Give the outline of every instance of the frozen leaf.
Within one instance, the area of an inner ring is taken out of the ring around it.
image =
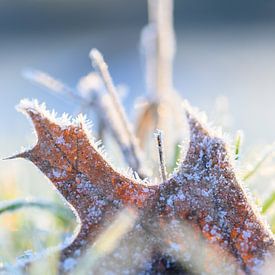
[[[38,139],[37,144],[30,150],[16,155],[31,160],[48,177],[63,196],[76,211],[81,222],[81,227],[78,235],[71,245],[64,249],[61,256],[61,267],[66,269],[75,265],[74,259],[80,256],[90,245],[95,243],[108,225],[115,221],[115,217],[126,207],[130,207],[135,210],[138,218],[129,235],[137,235],[139,241],[131,247],[126,235],[111,258],[115,259],[113,269],[116,261],[120,269],[128,257],[129,263],[134,264],[138,254],[146,251],[148,256],[142,260],[138,259],[138,271],[142,264],[153,271],[160,272],[159,266],[154,266],[150,260],[154,255],[162,254],[166,250],[175,262],[179,256],[186,262],[190,261],[191,253],[194,247],[189,248],[187,244],[190,240],[181,231],[182,224],[187,224],[192,230],[192,238],[196,239],[199,235],[211,248],[212,253],[206,252],[204,272],[213,274],[213,268],[209,265],[220,266],[217,255],[228,255],[228,266],[222,266],[223,274],[231,272],[232,258],[237,264],[237,271],[248,273],[257,271],[274,249],[274,238],[247,197],[234,171],[225,143],[222,139],[211,133],[207,129],[190,111],[186,112],[190,130],[190,143],[184,159],[179,165],[177,171],[166,181],[157,185],[147,185],[143,182],[124,175],[113,168],[102,153],[98,145],[90,138],[86,128],[87,124],[82,116],[73,121],[65,117],[58,119],[35,101],[22,101],[19,108],[30,117],[34,124]],[[127,271],[132,274],[134,270],[128,267]],[[170,263],[166,263],[164,270],[169,268]],[[201,248],[194,242],[196,250]],[[105,273],[104,264],[100,262]]]

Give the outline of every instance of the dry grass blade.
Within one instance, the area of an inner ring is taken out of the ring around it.
[[[113,106],[117,113],[124,128],[126,135],[127,135],[130,148],[130,153],[132,154],[133,160],[130,166],[136,171],[142,171],[142,163],[140,148],[138,148],[137,140],[134,134],[130,123],[127,118],[123,107],[119,99],[118,94],[114,85],[108,69],[108,67],[103,58],[102,54],[96,49],[92,49],[90,53],[90,57],[93,65],[98,71],[101,76],[104,83],[106,87],[106,89],[110,96],[112,100]],[[141,176],[145,176],[142,173]]]
[[[155,133],[156,138],[157,140],[157,144],[159,156],[160,170],[161,177],[163,182],[166,181],[167,177],[167,173],[165,163],[164,153],[163,148],[163,139],[162,132],[159,130],[158,129]]]

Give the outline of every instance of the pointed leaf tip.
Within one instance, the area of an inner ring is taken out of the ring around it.
[[[17,154],[16,154],[12,156],[3,158],[2,160],[5,161],[6,160],[10,160],[20,158],[27,158],[27,152],[22,152]]]

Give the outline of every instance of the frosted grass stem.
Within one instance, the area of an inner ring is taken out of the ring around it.
[[[39,85],[55,93],[56,94],[62,94],[68,96],[73,99],[78,101],[83,101],[82,97],[75,93],[72,88],[65,84],[61,81],[59,80],[47,73],[39,70],[32,69],[28,69],[28,70],[23,71],[23,76],[30,81]]]
[[[105,85],[106,89],[110,96],[112,100],[115,109],[125,130],[128,139],[129,145],[134,162],[131,165],[134,170],[139,171],[141,167],[142,163],[140,156],[139,149],[137,143],[136,138],[133,133],[131,126],[128,120],[124,109],[119,99],[118,94],[110,74],[106,63],[101,53],[96,49],[92,49],[89,56],[91,57],[93,67],[97,70],[103,81]]]
[[[165,165],[165,160],[163,148],[163,138],[162,131],[158,129],[157,129],[155,133],[155,135],[157,142],[159,158],[160,172],[162,180],[162,181],[166,181],[167,179],[167,173]]]

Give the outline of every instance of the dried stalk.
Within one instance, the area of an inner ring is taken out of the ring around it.
[[[156,130],[155,134],[156,140],[157,138],[157,142],[159,157],[160,172],[162,180],[162,181],[166,181],[167,179],[167,173],[165,165],[165,161],[163,147],[163,140],[162,131],[160,130]]]
[[[173,26],[173,0],[153,0],[157,2],[156,3],[156,7],[157,15],[156,20],[157,42],[157,50],[156,75],[157,73],[156,82],[156,91],[159,98],[165,97],[165,95],[171,91],[173,87],[172,81],[173,69],[173,63],[175,43],[174,33]]]
[[[122,124],[128,139],[130,151],[132,158],[128,158],[132,160],[130,165],[133,169],[137,171],[141,171],[142,163],[140,151],[138,147],[137,140],[133,132],[130,124],[128,120],[123,107],[119,99],[118,94],[114,85],[111,77],[106,63],[103,58],[102,54],[96,49],[92,49],[90,53],[90,59],[91,57],[93,67],[98,71],[105,85],[106,89],[110,96],[112,100],[113,106],[117,113],[119,117],[121,124]]]
[[[153,100],[158,101],[173,89],[172,79],[173,71],[173,61],[175,49],[175,37],[173,27],[173,0],[148,0],[148,14],[149,24],[144,29],[142,33],[142,46],[145,57],[146,77],[147,91],[153,96]]]
[[[141,112],[138,118],[136,132],[143,148],[148,144],[151,151],[149,155],[153,152],[153,147],[149,140],[145,133],[151,133],[157,128],[162,129],[164,133],[170,133],[174,126],[178,129],[182,128],[182,120],[178,121],[178,118],[182,117],[179,104],[178,95],[174,94],[173,81],[173,62],[175,50],[175,37],[173,27],[173,0],[148,0],[148,10],[149,24],[143,30],[141,38],[142,49],[145,59],[145,75],[146,79],[147,91],[150,96],[148,103]],[[169,135],[164,148],[169,165],[173,161],[170,157],[173,153],[171,149],[182,139],[180,131],[175,131],[172,137]],[[175,110],[177,114],[171,116],[171,110]]]

